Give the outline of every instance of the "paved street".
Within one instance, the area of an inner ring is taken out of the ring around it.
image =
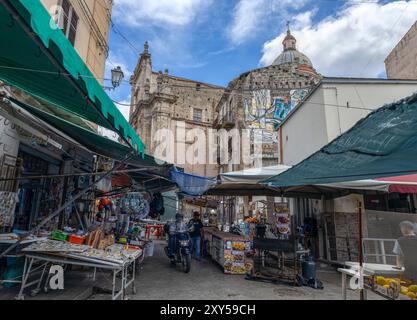
[[[191,274],[185,274],[178,268],[177,270],[171,267],[163,251],[164,242],[159,242],[155,247],[154,256],[146,259],[136,281],[137,295],[131,295],[131,290],[128,291],[129,299],[136,300],[219,300],[226,300],[231,299],[240,300],[341,300],[341,276],[331,267],[321,264],[318,276],[325,286],[325,290],[316,290],[305,287],[293,287],[283,284],[276,284],[248,281],[242,276],[236,276],[224,275],[220,267],[207,258],[201,262],[193,261]],[[83,271],[74,271],[66,273],[65,291],[41,293],[35,297],[25,296],[29,300],[80,300],[84,299],[97,300],[111,299],[109,295],[98,294],[94,295],[92,290],[93,286],[110,288],[112,276],[98,271],[98,280],[93,283],[90,271]],[[1,290],[0,299],[12,299],[16,296],[18,288]],[[348,292],[349,299],[359,300],[358,294]],[[369,299],[378,299],[378,297],[371,294]]]
[[[287,300],[291,299],[316,300],[336,300],[341,298],[340,275],[331,268],[322,268],[319,275],[325,286],[325,290],[316,290],[309,288],[297,288],[288,286],[248,281],[242,276],[236,276],[224,275],[220,267],[210,260],[205,260],[201,262],[193,261],[191,274],[184,274],[180,269],[176,270],[171,267],[162,249],[163,245],[157,244],[154,257],[148,258],[144,264],[137,282],[137,294],[130,299],[143,300],[158,300],[162,299],[177,300],[207,300],[216,299],[225,300],[229,299],[242,300]],[[358,299],[357,295],[349,293],[349,299]],[[109,298],[101,295],[90,298],[97,299]]]
[[[224,300],[232,299],[239,300],[341,300],[341,277],[333,268],[325,265],[320,266],[318,276],[325,286],[325,290],[316,290],[305,287],[293,287],[283,284],[276,284],[248,281],[242,276],[236,276],[224,275],[220,267],[208,259],[201,262],[193,261],[191,274],[185,274],[178,268],[177,270],[171,267],[163,251],[164,242],[159,242],[155,247],[154,256],[146,259],[136,281],[137,295],[131,295],[131,290],[128,291],[129,299],[136,300]],[[80,300],[84,299],[97,300],[108,300],[111,296],[99,294],[93,295],[92,286],[111,288],[111,276],[98,271],[98,280],[94,283],[91,278],[92,272],[86,271],[73,271],[66,274],[65,287],[64,291],[41,293],[35,297],[25,296],[29,300]],[[1,291],[0,299],[12,299],[16,296],[18,288],[14,288]],[[349,299],[355,300],[360,299],[356,293],[348,292]],[[379,299],[374,295],[370,294],[369,299]]]

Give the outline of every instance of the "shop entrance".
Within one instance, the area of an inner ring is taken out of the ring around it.
[[[57,182],[52,179],[41,178],[37,179],[28,179],[31,177],[37,177],[59,172],[60,167],[20,149],[18,156],[22,165],[21,178],[29,177],[26,180],[21,180],[19,184],[19,193],[18,195],[19,201],[16,207],[15,222],[14,227],[18,230],[30,230],[44,215],[48,215],[59,203],[60,195],[54,192]]]

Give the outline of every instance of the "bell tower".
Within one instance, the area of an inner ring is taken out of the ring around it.
[[[283,41],[284,52],[285,51],[292,50],[296,50],[296,44],[297,42],[295,38],[291,33],[290,28],[290,23],[288,20],[287,25],[287,34]]]

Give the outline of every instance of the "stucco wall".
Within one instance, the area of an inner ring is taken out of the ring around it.
[[[297,164],[308,156],[316,151],[327,142],[325,111],[323,105],[324,101],[323,90],[317,90],[307,103],[301,106],[282,127],[282,149],[283,147],[282,161],[284,164],[292,166]]]
[[[74,47],[80,56],[90,69],[90,70],[99,82],[103,82],[105,67],[105,63],[107,58],[108,42],[112,4],[112,0],[89,0],[85,2],[86,10],[83,10],[78,1],[70,0],[71,4],[79,17]],[[59,2],[59,0],[40,0],[51,15],[54,15],[56,6]],[[95,29],[100,31],[102,38],[98,36],[97,37],[98,31],[94,32],[92,24],[90,24],[87,14],[88,11],[91,12],[95,25],[93,24]]]
[[[372,111],[386,104],[393,102],[417,92],[417,83],[401,83],[395,82],[359,83],[323,83],[306,101],[303,105],[286,120],[282,126],[283,163],[287,165],[295,165],[302,161],[336,138],[350,129],[360,120],[365,117]]]
[[[416,22],[407,33],[394,49],[389,55],[385,61],[387,73],[388,78],[393,79],[417,79],[417,20]]]

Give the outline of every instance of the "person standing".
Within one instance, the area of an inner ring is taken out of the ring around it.
[[[191,252],[195,259],[199,261],[201,260],[201,244],[202,232],[203,224],[200,217],[200,213],[196,210],[193,214],[193,218],[189,221],[190,235],[192,241],[192,245]]]
[[[392,252],[397,255],[397,267],[404,267],[404,271],[403,278],[417,282],[417,236],[415,230],[415,224],[409,221],[405,221],[400,223],[401,232],[403,236],[398,239]]]

